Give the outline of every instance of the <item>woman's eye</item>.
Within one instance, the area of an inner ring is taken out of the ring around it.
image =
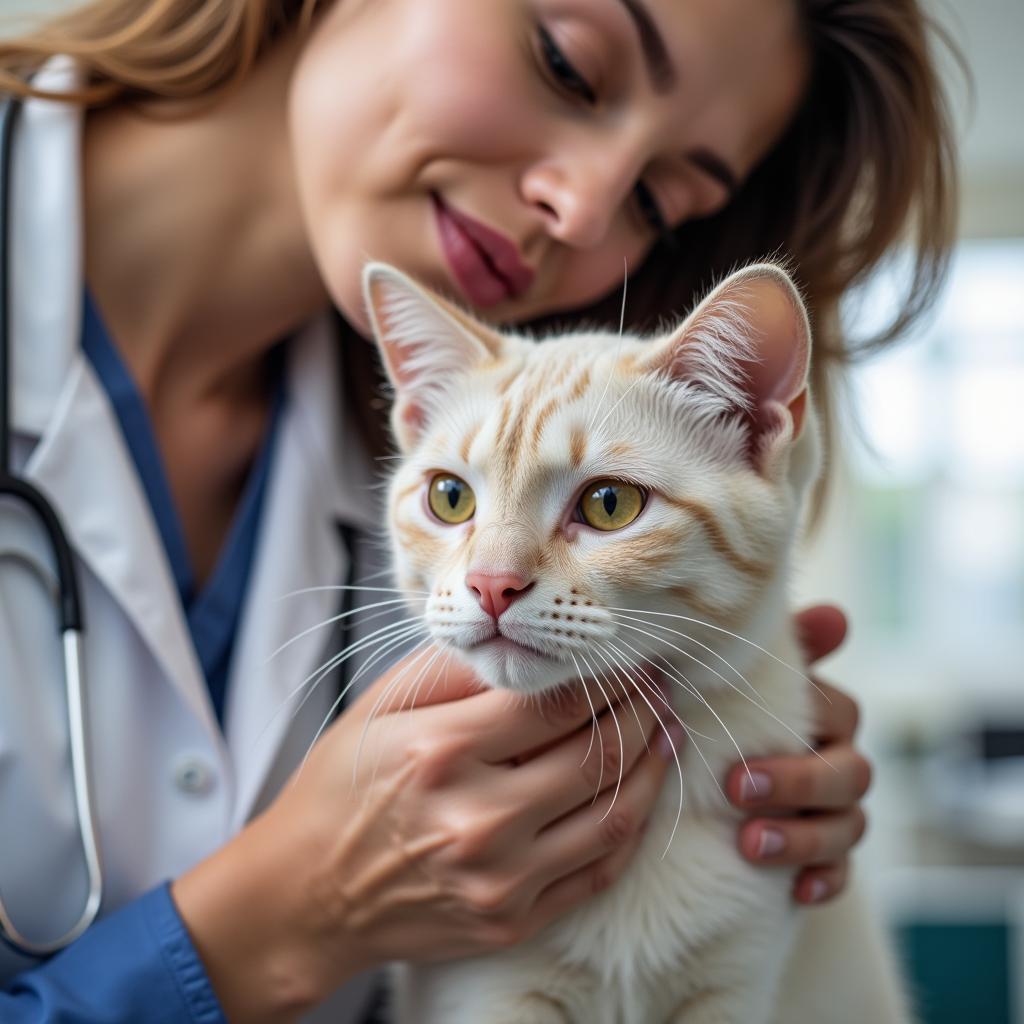
[[[657,235],[664,239],[670,239],[674,241],[671,228],[663,214],[659,205],[649,187],[641,181],[636,184],[634,191],[639,212],[645,223]]]
[[[637,486],[620,481],[602,480],[588,486],[580,499],[578,510],[583,521],[596,529],[603,531],[612,531],[621,529],[635,520],[643,509],[645,498],[643,491]]]
[[[452,525],[464,523],[474,515],[476,503],[475,495],[471,487],[460,478],[452,474],[437,474],[430,480],[428,492],[428,504],[432,512],[441,522]]]
[[[538,30],[541,50],[546,67],[552,77],[560,87],[580,98],[590,105],[596,104],[597,100],[596,94],[587,81],[574,67],[545,28],[541,25]]]

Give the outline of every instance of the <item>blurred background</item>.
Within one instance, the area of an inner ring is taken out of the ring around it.
[[[960,136],[964,184],[960,240],[945,297],[924,326],[891,352],[871,360],[852,374],[833,486],[824,521],[809,547],[797,590],[800,601],[827,600],[841,604],[852,618],[850,640],[821,673],[858,694],[864,713],[864,745],[876,763],[876,781],[869,800],[870,830],[859,857],[859,869],[888,918],[911,978],[925,1024],[1024,1024],[1024,115],[1024,0],[973,0],[965,4],[927,0],[927,5],[961,47],[973,78],[973,97],[954,61],[945,61]],[[885,317],[899,274],[898,260],[846,307],[852,335],[864,335]],[[69,0],[0,0],[0,16],[33,16],[65,6]]]

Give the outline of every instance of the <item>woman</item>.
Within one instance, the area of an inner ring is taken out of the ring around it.
[[[334,696],[317,691],[295,720],[277,712],[323,651],[314,635],[269,659],[279,645],[336,611],[335,594],[307,588],[370,574],[375,511],[366,494],[377,419],[358,279],[366,256],[390,261],[500,323],[583,315],[616,320],[623,264],[632,268],[627,315],[640,323],[683,309],[702,285],[735,263],[780,250],[790,258],[815,314],[817,396],[847,352],[838,335],[836,301],[911,225],[917,277],[893,337],[935,294],[950,239],[951,157],[945,114],[915,0],[503,0],[468,5],[462,1],[100,0],[0,50],[11,91],[63,97],[64,103],[27,103],[13,158],[14,465],[48,493],[66,520],[83,570],[92,772],[106,882],[103,919],[49,962],[4,961],[3,1019],[231,1020],[291,1020],[347,983],[348,1019],[359,1019],[355,976],[390,959],[463,956],[526,937],[622,872],[665,773],[666,758],[632,744],[616,829],[597,823],[572,741],[591,715],[585,703],[558,715],[514,708],[455,673],[432,681],[431,696],[368,727],[383,751],[374,779],[353,795],[352,767],[371,708],[399,667],[377,679],[324,736],[293,785],[284,786]],[[0,752],[0,821],[21,823],[25,840],[5,845],[0,892],[23,929],[54,936],[75,918],[84,888],[69,796],[56,656],[47,662],[49,604],[8,566],[3,578]],[[862,832],[867,765],[851,746],[856,711],[847,696],[822,705],[821,751],[836,771],[809,757],[760,761],[751,788],[734,772],[729,797],[752,814],[737,839],[746,855],[767,865],[803,863],[794,898],[820,902],[843,887],[847,851]],[[802,619],[812,660],[841,642],[842,616],[817,608]],[[556,823],[530,818],[538,791],[561,788],[579,809]],[[35,555],[31,527],[6,508],[4,534]],[[486,754],[499,735],[519,752],[493,765]],[[318,312],[340,309],[340,346]]]

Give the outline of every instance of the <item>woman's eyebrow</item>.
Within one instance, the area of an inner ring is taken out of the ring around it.
[[[663,93],[670,91],[676,83],[677,73],[662,35],[653,18],[640,0],[620,0],[633,21],[638,33],[649,76],[656,92]]]

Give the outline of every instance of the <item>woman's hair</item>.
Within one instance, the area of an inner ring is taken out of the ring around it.
[[[631,326],[642,329],[688,309],[699,295],[737,266],[768,255],[785,260],[807,298],[815,334],[814,384],[818,403],[828,409],[829,369],[894,341],[931,305],[943,283],[955,230],[957,173],[951,122],[931,46],[938,39],[957,54],[947,36],[924,15],[918,0],[797,0],[813,64],[806,97],[780,142],[747,179],[728,207],[712,217],[685,224],[675,232],[675,246],[660,244],[630,281],[627,315]],[[320,0],[93,0],[19,38],[0,42],[0,87],[27,94],[23,77],[55,53],[71,54],[89,74],[78,101],[92,105],[160,99],[210,101],[245,78],[263,50],[280,32],[310,23]],[[911,270],[903,303],[886,329],[853,345],[841,335],[838,302],[849,287],[863,281],[897,240],[909,250]],[[615,294],[585,310],[543,321],[544,326],[586,321],[618,325],[620,300]]]

